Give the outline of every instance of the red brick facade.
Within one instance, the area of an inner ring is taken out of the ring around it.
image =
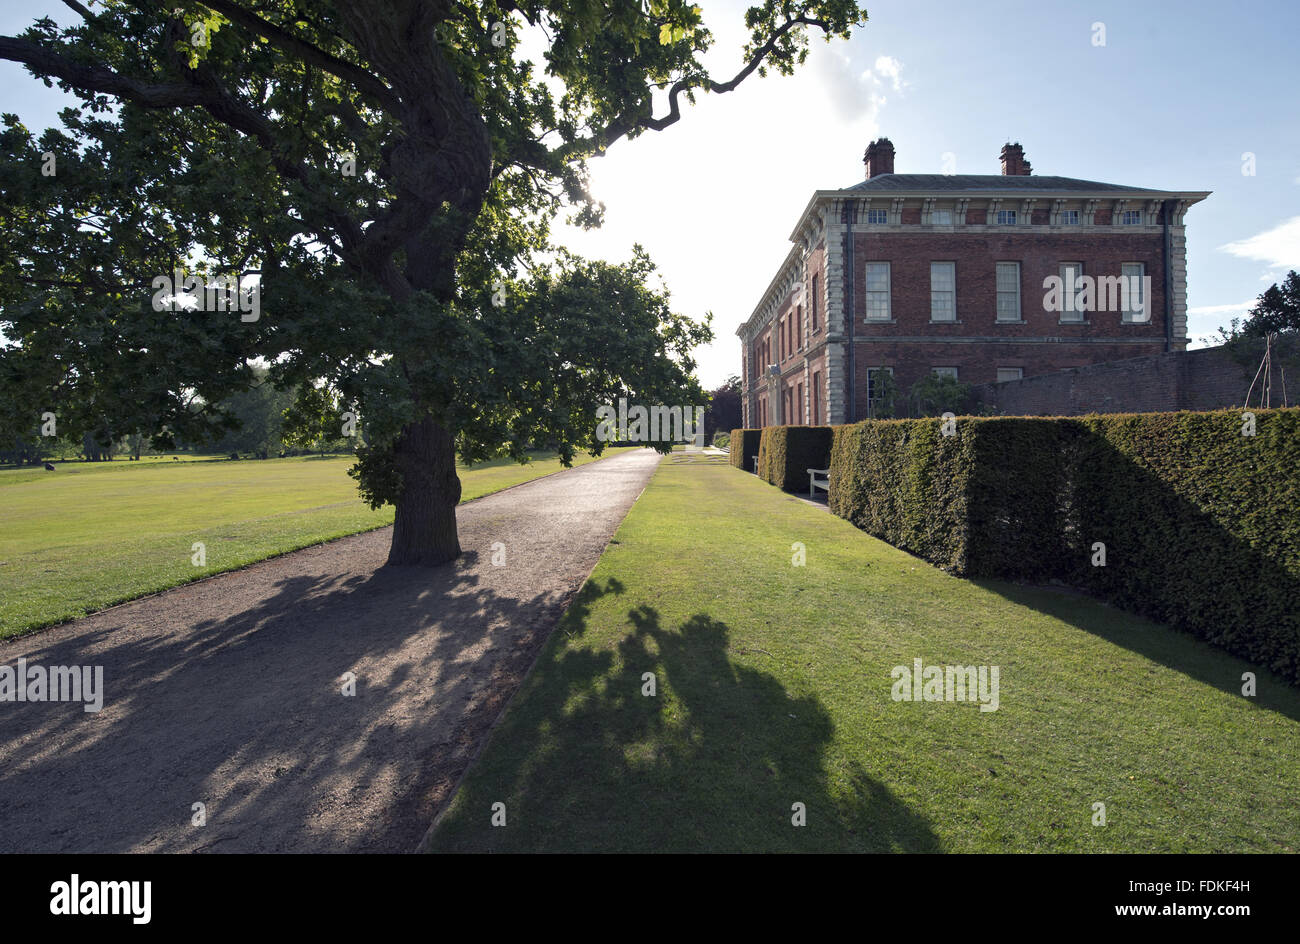
[[[854,240],[855,271],[864,271],[868,261],[890,263],[892,323],[860,322],[854,326],[857,364],[892,367],[898,388],[906,390],[936,367],[957,367],[959,380],[970,383],[996,382],[998,367],[1020,367],[1026,376],[1113,359],[1159,353],[1165,349],[1163,241],[1159,235],[1116,235],[1105,238],[1053,235],[927,235],[893,234],[859,236]],[[1152,282],[1151,317],[1146,323],[1123,323],[1121,312],[1090,312],[1082,322],[1063,322],[1061,313],[1043,310],[1044,279],[1057,275],[1062,261],[1078,262],[1089,276],[1120,276],[1123,263],[1142,263]],[[931,321],[930,262],[954,261],[957,321],[948,323]],[[1019,263],[1020,321],[997,320],[996,265],[1000,262]],[[857,279],[853,311],[866,312],[865,279]],[[859,415],[865,415],[864,392],[858,397]]]
[[[905,391],[936,368],[955,369],[960,381],[977,384],[997,381],[999,368],[1017,368],[1026,376],[1186,348],[1185,244],[1183,217],[1187,208],[1208,194],[1152,191],[1057,177],[1033,177],[1018,144],[1003,149],[1004,176],[893,175],[893,146],[883,139],[869,148],[868,163],[882,170],[854,188],[816,193],[792,235],[793,249],[747,323],[741,327],[745,425],[845,422],[869,416],[868,377],[873,368],[890,368],[898,391]],[[1115,281],[1123,275],[1149,279],[1144,308],[1132,315],[1095,303],[1082,313],[1051,310],[1045,280],[1065,274]]]

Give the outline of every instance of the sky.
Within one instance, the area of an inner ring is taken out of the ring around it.
[[[807,64],[792,77],[750,77],[734,93],[702,96],[672,127],[618,143],[591,164],[591,190],[606,206],[605,226],[593,232],[560,228],[556,240],[589,257],[624,261],[639,242],[656,262],[677,310],[694,318],[712,312],[715,341],[697,352],[701,382],[710,389],[741,369],[737,327],[747,319],[790,248],[789,234],[814,190],[846,187],[863,178],[862,152],[873,137],[888,136],[896,147],[896,172],[998,174],[1001,145],[1019,140],[1036,172],[1163,190],[1214,191],[1187,213],[1189,334],[1197,347],[1300,263],[1300,124],[1292,118],[1300,74],[1295,48],[1297,12],[1291,0],[1249,0],[1231,7],[1199,0],[972,2],[945,0],[864,0],[870,19],[849,41],[814,42]],[[17,113],[32,131],[54,124],[65,99],[10,63],[0,63],[0,111]],[[727,80],[742,66],[744,2],[697,0],[717,42],[706,60],[715,78]],[[0,2],[0,33],[11,35],[44,13],[66,23],[72,14],[55,0]]]

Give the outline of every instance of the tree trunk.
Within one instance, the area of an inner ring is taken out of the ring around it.
[[[461,496],[461,484],[455,470],[454,435],[429,417],[406,426],[395,445],[395,461],[403,479],[403,489],[396,506],[394,527],[388,565],[438,565],[455,559],[460,553],[455,510]]]

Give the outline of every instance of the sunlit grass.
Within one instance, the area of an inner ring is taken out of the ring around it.
[[[432,851],[905,851],[1200,852],[1295,851],[1300,840],[1300,693],[1270,674],[1196,640],[1081,596],[951,576],[725,464],[675,455],[662,464],[545,649],[432,839]],[[890,670],[918,658],[926,665],[999,666],[1000,708],[980,713],[977,703],[893,701]],[[1258,672],[1258,697],[1242,697],[1245,671]],[[505,804],[506,826],[492,826],[493,803]],[[806,826],[791,825],[796,802],[806,807]],[[1098,803],[1105,803],[1106,825],[1094,825]],[[646,673],[653,673],[657,693],[646,695]],[[807,563],[792,565],[801,544]]]
[[[57,463],[57,470],[7,470],[0,475],[0,638],[79,616],[103,607],[323,541],[392,524],[392,507],[372,511],[358,498],[355,481],[345,473],[354,461],[351,457],[174,461],[169,458],[97,463]],[[552,453],[538,453],[528,465],[502,459],[460,470],[464,502],[562,469]],[[205,544],[206,564],[197,567],[192,561],[196,541]],[[592,460],[586,455],[575,457],[575,466]]]

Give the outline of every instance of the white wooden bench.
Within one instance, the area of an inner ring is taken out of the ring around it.
[[[809,498],[815,498],[815,491],[819,488],[825,490],[829,493],[829,469],[813,469],[809,468],[807,471],[810,477],[810,481]],[[825,476],[826,478],[820,480],[817,476]]]

